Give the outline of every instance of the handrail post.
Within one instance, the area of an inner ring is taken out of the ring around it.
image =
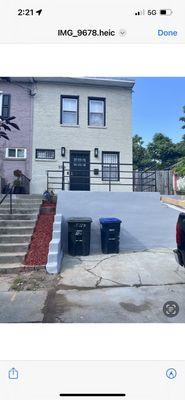
[[[47,169],[47,192],[49,189],[49,182],[48,181],[49,177],[48,173],[49,175],[49,171]]]
[[[157,171],[155,169],[155,192],[157,192]]]
[[[13,212],[12,205],[12,187],[10,190],[10,214],[14,213]]]
[[[143,180],[142,182],[143,177],[143,173],[141,170],[140,181],[140,185],[141,193],[143,190]]]
[[[65,163],[63,160],[62,167],[62,190],[65,190],[65,164],[63,163]]]
[[[111,164],[109,164],[109,191],[111,191]]]

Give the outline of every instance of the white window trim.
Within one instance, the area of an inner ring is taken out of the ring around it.
[[[5,157],[8,159],[14,159],[19,160],[28,158],[27,157],[27,150],[28,149],[19,147],[17,148],[14,147],[10,148],[6,148]],[[9,150],[15,150],[16,154],[15,157],[9,156]],[[17,154],[18,154],[18,150],[24,150],[24,156],[22,157],[18,157]]]

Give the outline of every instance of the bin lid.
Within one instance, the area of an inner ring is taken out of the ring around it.
[[[66,221],[69,223],[92,223],[92,218],[88,217],[71,217]]]
[[[116,223],[122,223],[122,222],[119,218],[111,217],[103,217],[105,218],[100,218],[99,220],[100,224]]]

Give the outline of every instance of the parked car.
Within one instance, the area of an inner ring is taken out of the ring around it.
[[[180,213],[178,219],[176,227],[176,237],[177,249],[174,250],[175,257],[178,264],[184,267],[185,267],[185,213]]]

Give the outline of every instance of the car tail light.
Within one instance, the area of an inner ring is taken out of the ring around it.
[[[183,242],[183,233],[181,227],[179,223],[177,223],[176,228],[176,238],[177,246],[181,246]]]

